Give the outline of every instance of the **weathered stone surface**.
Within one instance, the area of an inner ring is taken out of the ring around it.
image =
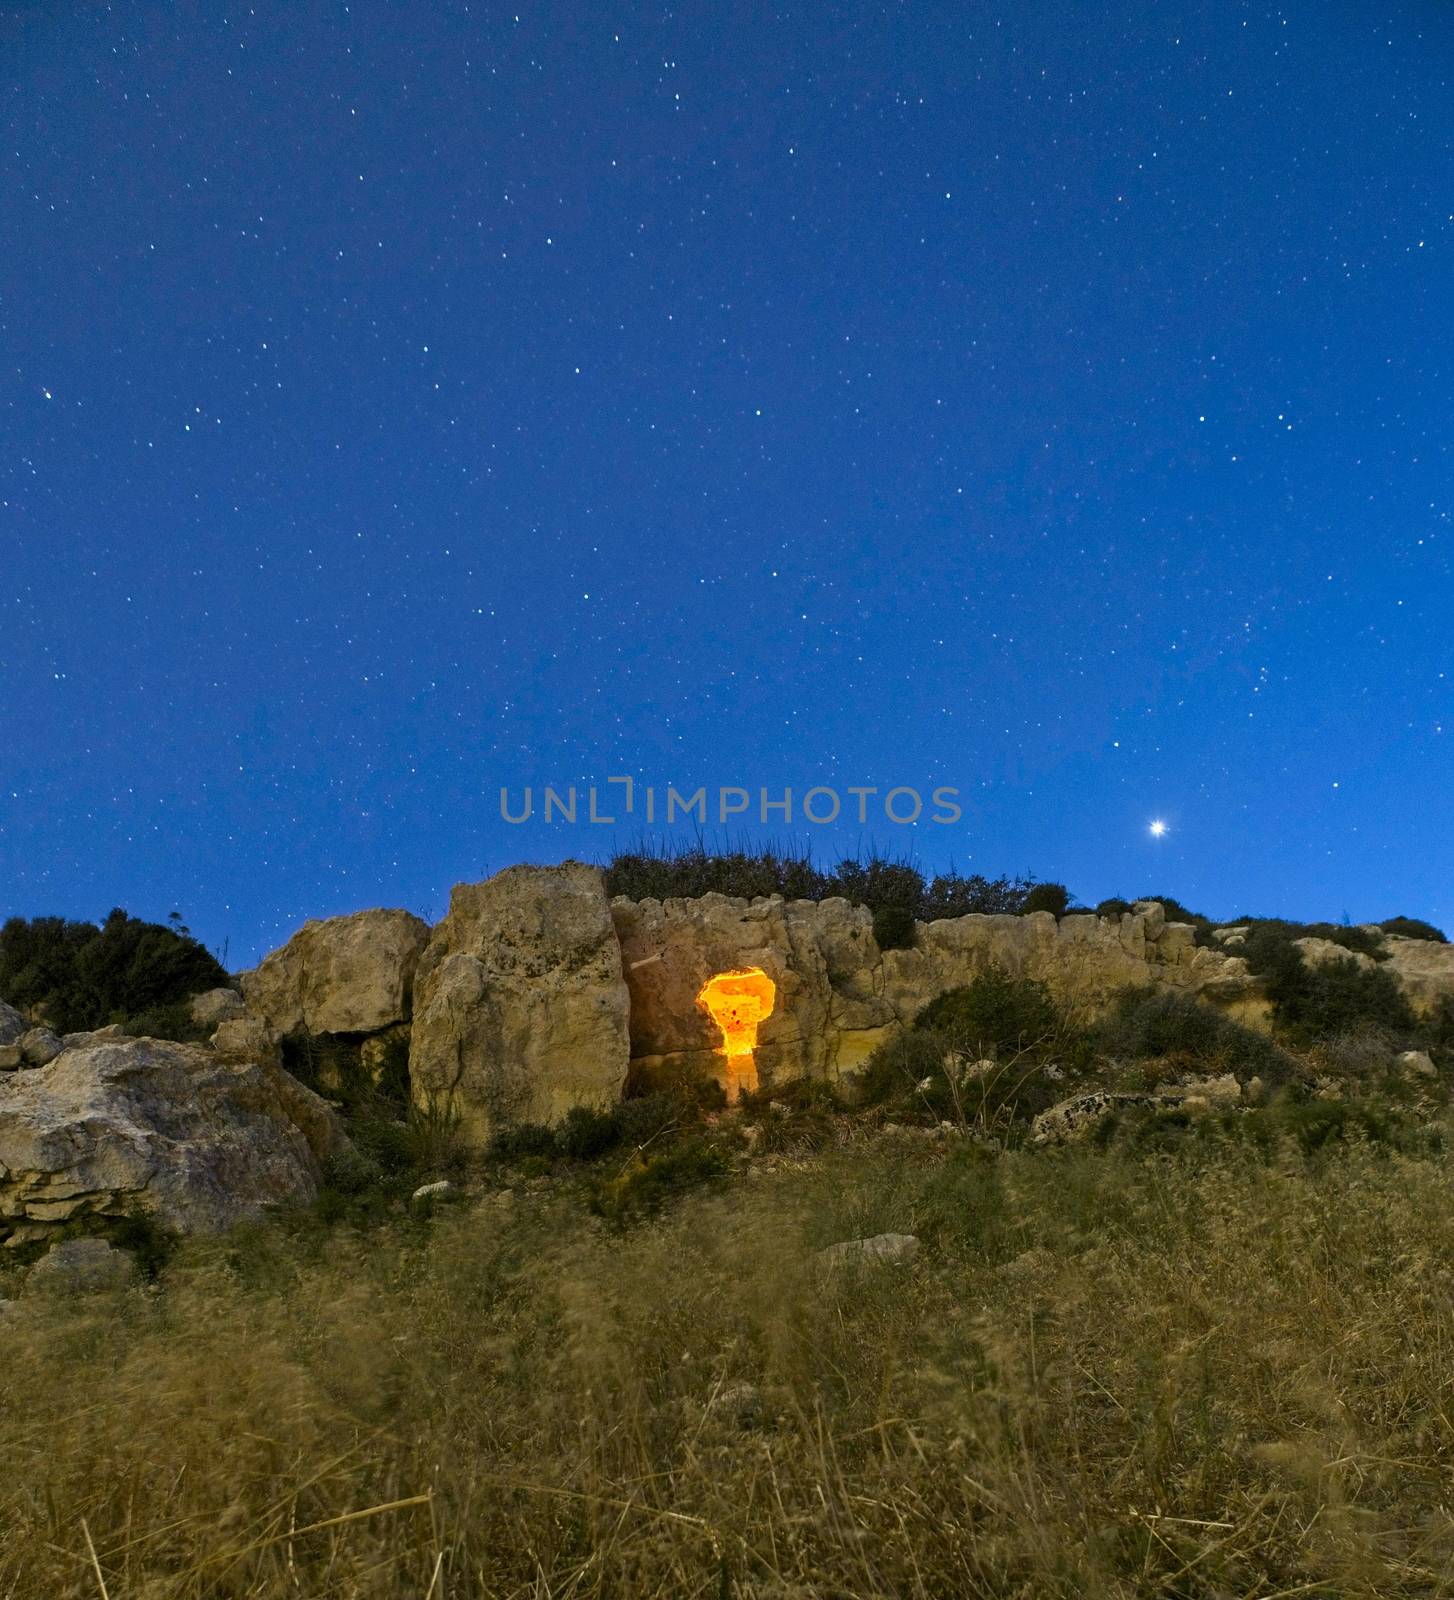
[[[825,1267],[832,1268],[867,1262],[900,1263],[912,1260],[920,1248],[920,1240],[914,1235],[888,1233],[867,1238],[845,1241],[816,1252],[816,1260]]]
[[[29,1029],[30,1025],[17,1010],[3,1001],[0,1001],[0,1046],[13,1044]]]
[[[21,1068],[24,1063],[22,1052],[18,1044],[0,1045],[0,1071],[7,1072],[15,1071]]]
[[[246,1011],[245,1001],[238,991],[228,988],[217,988],[194,996],[189,1007],[192,1021],[200,1027],[216,1027],[220,1024],[243,1016]]]
[[[46,1028],[32,1028],[22,1035],[17,1042],[24,1065],[30,1067],[44,1066],[61,1053],[63,1046],[55,1034]]]
[[[1234,1075],[1226,1074],[1151,1091],[1094,1090],[1076,1095],[1049,1108],[1036,1117],[1032,1125],[1031,1142],[1038,1144],[1066,1142],[1082,1136],[1114,1112],[1135,1107],[1204,1111],[1236,1105],[1243,1100],[1243,1090]]]
[[[414,974],[430,934],[427,923],[403,910],[366,910],[355,914],[306,923],[283,947],[269,955],[253,971],[240,975],[247,1008],[283,1035],[301,1029],[311,1033],[372,1033],[409,1019]]]
[[[448,915],[435,930],[417,970],[410,1056],[411,1088],[417,1102],[448,1102],[458,1113],[464,1135],[483,1142],[498,1125],[521,1121],[553,1123],[575,1106],[605,1108],[620,1098],[629,1055],[628,995],[602,874],[596,868],[569,861],[557,867],[511,867],[482,883],[455,886]]]
[[[278,1203],[305,1202],[314,1197],[321,1161],[347,1148],[339,1123],[323,1102],[283,1071],[266,1064],[224,1062],[204,1047],[146,1039],[104,1039],[70,1048],[45,1067],[0,1078],[0,1238],[29,1239],[76,1215],[121,1216],[139,1210],[180,1231],[218,1231]]]
[[[1387,965],[1417,1013],[1425,1015],[1454,1000],[1454,945],[1385,935],[1384,948],[1388,955]]]
[[[223,1020],[215,1030],[209,1043],[220,1059],[232,1062],[250,1062],[280,1068],[282,1061],[279,1036],[273,1028],[261,1019],[244,1014]]]
[[[1165,909],[1159,901],[1144,900],[1133,903],[1132,914],[1142,917],[1147,937],[1153,940],[1157,939],[1165,923]]]
[[[630,996],[632,1056],[650,1068],[670,1062],[729,1074],[718,1052],[722,1036],[695,999],[708,979],[718,974],[759,967],[777,988],[772,1013],[760,1024],[755,1060],[759,1078],[768,1083],[808,1076],[833,1076],[858,1064],[897,1019],[883,992],[870,912],[841,899],[787,902],[776,896],[749,901],[710,893],[698,899],[615,900],[611,907]]]
[[[1072,1018],[1089,1021],[1127,985],[1174,987],[1202,996],[1245,1021],[1266,1024],[1266,1002],[1242,959],[1196,947],[1190,925],[1166,923],[1159,903],[1145,902],[1135,912],[1104,918],[1091,914],[975,915],[918,924],[915,946],[881,953],[873,939],[870,913],[843,900],[785,902],[777,896],[750,901],[709,894],[698,899],[616,900],[612,908],[630,992],[633,1071],[643,1082],[712,1063],[719,1039],[694,1000],[705,980],[717,973],[758,966],[777,984],[777,1004],[759,1031],[755,1065],[765,1083],[803,1076],[841,1078],[859,1068],[874,1046],[944,990],[967,983],[989,967],[1042,981]]]
[[[32,1268],[26,1277],[25,1288],[28,1294],[72,1294],[101,1292],[126,1288],[139,1281],[135,1258],[130,1251],[120,1249],[97,1236],[58,1241]]]
[[[1361,970],[1372,970],[1377,964],[1372,957],[1362,952],[1350,950],[1333,941],[1317,937],[1304,937],[1292,942],[1301,953],[1305,964],[1310,967],[1321,967],[1344,962],[1350,962]]]

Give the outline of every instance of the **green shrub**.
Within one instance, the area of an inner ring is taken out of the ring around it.
[[[857,1079],[858,1097],[867,1105],[894,1104],[913,1094],[920,1083],[944,1078],[946,1057],[954,1046],[943,1034],[913,1028],[898,1031],[878,1045],[868,1057]]]
[[[1026,894],[1022,909],[1024,913],[1047,911],[1058,918],[1066,915],[1070,902],[1070,893],[1063,884],[1047,883],[1036,883]]]
[[[618,1145],[622,1136],[621,1122],[616,1110],[604,1112],[578,1106],[570,1108],[554,1135],[555,1147],[561,1155],[574,1160],[592,1160]]]
[[[913,911],[905,907],[889,905],[879,907],[873,914],[872,930],[875,941],[881,951],[912,948],[916,941],[916,921]]]
[[[171,926],[148,923],[115,908],[100,926],[46,916],[28,921],[14,916],[0,928],[0,994],[20,1010],[36,1009],[58,1033],[88,1030],[168,1008],[204,990],[227,985],[227,973],[174,915]]]
[[[980,875],[963,876],[953,871],[935,877],[928,887],[923,904],[918,912],[919,920],[928,921],[974,914],[1017,914],[1022,911],[1031,885],[1027,880],[1006,878],[988,879]]]
[[[709,853],[699,845],[682,850],[642,850],[618,855],[604,868],[608,893],[634,899],[696,897],[712,891],[747,898],[778,894],[788,899],[819,900],[838,895],[875,912],[891,906],[924,921],[981,913],[1020,913],[1035,885],[1027,880],[964,875],[952,870],[927,881],[911,863],[886,857],[846,858],[833,869],[818,869],[807,855],[782,854],[774,851]]]
[[[1097,915],[1104,917],[1118,917],[1129,913],[1133,910],[1131,902],[1118,897],[1111,897],[1098,903],[1095,908]]]
[[[914,1030],[942,1035],[950,1042],[951,1048],[979,1057],[1047,1047],[1061,1029],[1059,1013],[1046,987],[1037,980],[1013,977],[993,965],[975,977],[969,984],[945,991],[928,1004],[915,1018]]]
[[[1242,1081],[1258,1076],[1269,1085],[1285,1083],[1297,1073],[1294,1061],[1269,1038],[1226,1017],[1202,1001],[1174,992],[1134,988],[1123,991],[1109,1014],[1094,1030],[1094,1042],[1100,1051],[1115,1058],[1141,1060],[1172,1056],[1188,1057],[1203,1067],[1232,1072]]]
[[[552,1157],[558,1154],[555,1133],[550,1127],[540,1124],[523,1122],[502,1127],[494,1131],[487,1148],[487,1153],[493,1160],[509,1162],[528,1157]]]
[[[187,1043],[204,1043],[215,1030],[215,1024],[200,1025],[192,1019],[190,1000],[179,1000],[166,1005],[158,1006],[128,1017],[123,1026],[127,1035],[136,1038],[152,1038]]]
[[[1384,933],[1406,938],[1425,940],[1433,942],[1447,943],[1448,939],[1442,930],[1423,920],[1409,917],[1398,916],[1383,921],[1379,926]]]
[[[728,1158],[716,1144],[693,1138],[656,1155],[634,1154],[620,1174],[594,1184],[589,1203],[594,1213],[618,1224],[656,1212],[673,1197],[726,1177],[730,1170]]]
[[[1264,921],[1254,926],[1239,951],[1253,972],[1261,978],[1279,1028],[1294,1042],[1309,1044],[1371,1026],[1382,1028],[1395,1040],[1411,1039],[1417,1032],[1417,1020],[1392,974],[1383,969],[1365,967],[1350,959],[1310,965],[1292,940],[1305,934],[1299,925]],[[1343,929],[1344,935],[1360,931]]]

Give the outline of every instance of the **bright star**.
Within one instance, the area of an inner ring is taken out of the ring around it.
[[[1154,837],[1159,838],[1165,835],[1168,830],[1168,826],[1164,820],[1156,819],[1151,822],[1149,826],[1149,832]]]

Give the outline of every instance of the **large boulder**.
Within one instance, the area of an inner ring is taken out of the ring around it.
[[[41,1238],[75,1217],[111,1218],[145,1212],[169,1228],[187,1232],[216,1232],[281,1204],[305,1203],[315,1197],[322,1162],[347,1147],[340,1125],[327,1105],[284,1071],[268,1063],[224,1062],[202,1045],[88,1035],[40,1069],[0,1077],[0,1238],[15,1243]]]
[[[19,1012],[3,1001],[0,1001],[0,1047],[16,1043],[31,1026]]]
[[[253,971],[240,975],[247,1008],[282,1035],[301,1030],[314,1034],[358,1034],[378,1031],[409,1019],[415,971],[430,934],[426,922],[404,910],[374,909],[305,924],[282,948],[270,954]]]
[[[455,886],[447,918],[436,927],[416,971],[409,1073],[415,1101],[452,1107],[466,1137],[482,1143],[500,1126],[519,1121],[554,1123],[575,1107],[606,1108],[620,1098],[628,1063],[628,995],[602,873],[595,867],[569,862],[556,867],[513,866],[482,883]]]
[[[242,995],[232,988],[215,988],[193,996],[189,1003],[189,1012],[192,1021],[200,1027],[215,1028],[222,1023],[242,1017],[247,1010]]]

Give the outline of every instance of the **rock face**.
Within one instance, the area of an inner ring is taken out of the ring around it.
[[[1417,1013],[1427,1015],[1446,1003],[1454,1001],[1454,945],[1386,935],[1383,944],[1388,956],[1387,964]]]
[[[1294,946],[1299,950],[1306,965],[1313,968],[1324,967],[1341,963],[1350,963],[1361,970],[1373,970],[1378,963],[1366,953],[1349,949],[1333,941],[1318,937],[1305,937],[1293,941]]]
[[[452,1105],[465,1136],[482,1143],[499,1124],[524,1121],[554,1123],[576,1105],[603,1109],[618,1100],[625,1081],[629,1054],[628,995],[602,875],[596,868],[569,861],[555,868],[511,867],[482,883],[455,886],[448,915],[434,931],[417,972],[409,1073],[415,1101]]]
[[[240,978],[247,1009],[284,1035],[301,1029],[313,1034],[367,1034],[409,1020],[413,977],[430,932],[423,920],[403,910],[368,910],[345,916],[309,922],[282,947]]]
[[[60,1040],[50,1030],[43,1028],[32,1028],[22,1035],[17,1042],[24,1065],[31,1067],[44,1066],[61,1053],[62,1047]]]
[[[835,1076],[856,1066],[895,1022],[895,1010],[883,992],[871,913],[842,899],[785,902],[779,896],[748,901],[713,893],[697,899],[614,900],[611,910],[629,990],[632,1057],[643,1074],[676,1063],[728,1077],[718,1051],[722,1036],[695,1000],[708,978],[746,968],[760,968],[777,987],[773,1011],[760,1025],[755,1059],[759,1076],[766,1083],[793,1078]]]
[[[229,988],[217,988],[194,996],[188,1005],[192,1021],[200,1026],[215,1028],[223,1022],[233,1020],[245,1014],[246,1006],[241,994],[237,991]]]
[[[16,1244],[43,1238],[71,1218],[150,1214],[166,1227],[190,1233],[220,1230],[280,1203],[303,1203],[315,1197],[321,1162],[347,1147],[339,1123],[325,1104],[285,1072],[266,1064],[223,1062],[203,1046],[92,1035],[69,1036],[66,1050],[46,1066],[0,1079],[0,1238]]]
[[[797,1077],[844,1077],[859,1068],[875,1045],[946,989],[965,984],[990,966],[1044,982],[1068,1013],[1089,1019],[1127,985],[1171,987],[1202,996],[1241,1019],[1257,1022],[1266,1007],[1242,959],[1195,946],[1192,927],[1166,921],[1160,903],[1149,902],[1122,916],[976,915],[919,924],[914,948],[880,951],[873,937],[871,914],[843,900],[787,901],[774,897],[747,901],[710,893],[698,899],[614,900],[612,910],[630,992],[633,1071],[648,1081],[674,1069],[712,1070],[725,1079],[711,1022],[694,1004],[703,983],[718,972],[760,967],[778,986],[775,1010],[760,1026],[755,1056],[758,1075],[765,1084]]]

